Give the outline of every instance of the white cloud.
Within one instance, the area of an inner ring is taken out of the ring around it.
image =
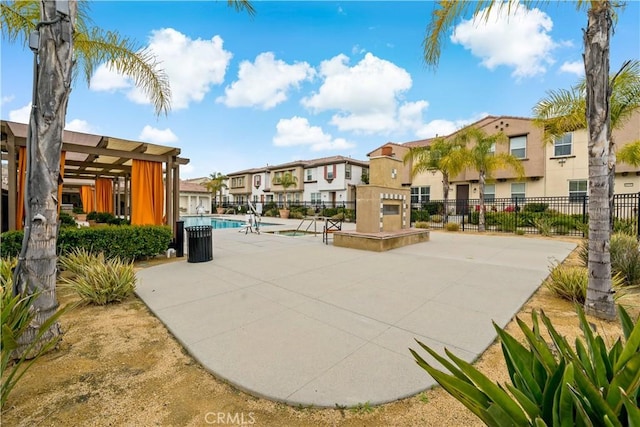
[[[74,131],[84,133],[93,133],[93,127],[86,121],[79,119],[75,119],[65,124],[65,130]]]
[[[143,129],[138,138],[143,141],[159,144],[173,143],[178,141],[178,137],[168,128],[163,130],[154,128],[148,125],[146,125]]]
[[[560,70],[562,72],[575,74],[578,76],[582,76],[585,74],[584,67],[584,62],[582,61],[576,61],[572,62],[565,62],[561,65]]]
[[[224,50],[222,37],[216,36],[209,40],[192,39],[171,28],[152,31],[148,48],[149,52],[155,55],[162,68],[169,78],[171,89],[171,101],[172,109],[177,110],[187,108],[191,102],[197,102],[201,101],[213,85],[222,84],[226,70],[232,56],[230,52]],[[110,91],[123,90],[127,92],[127,97],[137,103],[146,104],[150,102],[140,90],[134,87],[130,79],[114,72],[109,69],[107,64],[103,64],[97,70],[91,82],[91,90]]]
[[[225,88],[225,95],[218,98],[216,102],[223,103],[230,107],[243,107],[258,106],[263,109],[270,109],[283,102],[287,99],[287,91],[293,87],[298,87],[301,81],[312,79],[316,72],[307,62],[288,64],[281,60],[276,60],[272,52],[265,52],[257,56],[254,63],[245,60],[239,65],[238,80]]]
[[[9,121],[21,123],[29,123],[29,119],[31,111],[32,103],[30,102],[25,106],[15,110],[11,110],[9,113]]]
[[[338,110],[330,121],[340,130],[367,134],[406,130],[403,126],[407,123],[404,116],[411,109],[418,110],[427,106],[426,100],[399,105],[402,98],[412,85],[411,75],[405,70],[388,61],[376,57],[368,52],[364,58],[351,68],[348,64],[349,59],[344,53],[322,62],[320,66],[320,73],[324,80],[322,85],[317,92],[301,101],[304,106],[316,113],[329,110]]]
[[[185,164],[187,165],[181,165],[179,166],[180,170],[180,177],[183,178],[191,178],[194,171],[194,166],[190,164]]]
[[[352,47],[351,52],[354,55],[360,54],[364,54],[366,51],[365,49],[360,46],[360,45],[357,44]]]
[[[440,119],[433,120],[421,126],[416,132],[416,136],[422,139],[430,138],[438,136],[446,136],[455,132],[463,127],[473,123],[487,116],[489,113],[480,113],[466,119],[461,119],[453,121]]]
[[[554,62],[550,54],[557,45],[549,34],[553,26],[553,22],[549,16],[538,9],[528,9],[520,5],[511,8],[511,16],[507,12],[507,7],[493,9],[487,19],[483,18],[484,11],[479,12],[474,20],[465,20],[455,28],[451,40],[470,50],[473,55],[482,59],[482,65],[492,70],[501,65],[514,68],[512,75],[518,78],[535,76],[546,72],[546,66]]]
[[[3,96],[1,99],[1,105],[3,105],[12,101],[13,101],[14,97],[14,95],[9,95],[7,96]]]
[[[274,145],[279,147],[308,146],[312,151],[343,150],[353,148],[355,145],[342,138],[333,138],[330,134],[326,134],[319,126],[311,126],[307,119],[301,117],[295,116],[290,119],[281,119],[276,126],[277,132],[273,139]]]

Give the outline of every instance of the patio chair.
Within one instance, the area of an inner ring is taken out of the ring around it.
[[[325,224],[323,228],[323,243],[328,244],[329,239],[329,235],[336,231],[341,231],[343,222],[343,219],[339,219],[325,218]]]

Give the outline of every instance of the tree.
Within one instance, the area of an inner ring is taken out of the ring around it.
[[[613,193],[610,189],[612,182],[610,175],[610,167],[615,167],[615,156],[611,141],[610,116],[609,56],[610,42],[614,11],[618,3],[607,0],[579,0],[575,3],[579,10],[587,10],[587,25],[584,31],[584,59],[586,82],[586,113],[589,137],[588,147],[589,155],[589,281],[585,311],[598,317],[609,319],[615,318],[616,314],[611,289],[611,262],[606,252],[610,241],[610,207],[609,200]],[[506,9],[508,13],[514,11],[522,3],[515,0],[483,0],[477,1],[461,0],[459,1],[441,1],[433,13],[433,20],[429,23],[424,41],[424,57],[428,65],[436,66],[440,56],[442,42],[457,18],[472,10],[486,20],[494,7],[500,10]],[[529,4],[550,3],[546,2],[526,2]]]
[[[444,206],[443,219],[444,223],[448,223],[448,197],[450,189],[450,179],[463,171],[466,165],[463,158],[452,154],[457,150],[463,148],[451,141],[441,137],[435,139],[430,145],[419,147],[412,147],[403,158],[404,162],[412,161],[412,169],[411,173],[413,177],[421,173],[429,171],[437,171],[441,173],[442,177]]]
[[[58,226],[57,209],[59,203],[57,193],[62,143],[62,134],[75,66],[81,66],[88,83],[96,66],[106,61],[113,69],[132,78],[137,86],[149,96],[158,114],[167,113],[170,108],[169,82],[149,51],[139,49],[134,43],[114,32],[107,32],[91,26],[88,17],[87,2],[69,1],[21,0],[0,3],[0,18],[3,38],[29,46],[34,52],[34,96],[28,128],[24,239],[14,277],[14,293],[39,293],[34,305],[36,312],[34,324],[21,338],[23,348],[36,339],[37,325],[43,324],[56,312],[58,305],[56,297],[56,246]],[[228,1],[229,4],[253,14],[253,9],[248,1]],[[61,333],[59,325],[56,321],[42,339],[46,340]],[[38,34],[36,43],[31,36]]]
[[[519,159],[509,153],[495,153],[498,144],[508,144],[508,138],[502,131],[489,136],[483,129],[471,126],[463,129],[454,135],[453,144],[462,148],[451,151],[452,163],[461,164],[472,168],[479,172],[479,219],[478,232],[485,232],[485,185],[487,180],[491,180],[497,170],[508,167],[514,170],[520,179],[524,174],[524,169]]]
[[[582,79],[570,89],[562,89],[549,92],[546,97],[537,103],[533,110],[535,122],[544,129],[545,141],[550,141],[574,130],[589,128],[587,113],[586,80]],[[610,97],[610,129],[621,129],[640,107],[640,60],[626,61],[616,74],[609,77]],[[589,214],[589,258],[590,284],[588,290],[587,300],[597,300],[602,297],[601,287],[607,286],[603,278],[610,275],[610,253],[601,243],[604,230],[599,234],[599,239],[591,239],[591,213]],[[613,147],[615,142],[609,133],[609,147],[611,147],[607,181],[608,185],[608,217],[598,217],[601,222],[606,220],[609,234],[613,228],[613,203],[616,154]],[[620,159],[632,165],[640,165],[640,141],[627,144],[617,154]],[[594,272],[596,288],[592,288],[591,271],[592,267],[596,269]],[[591,165],[590,169],[590,188],[602,180],[591,181]],[[590,197],[589,208],[591,209],[592,201]],[[608,264],[609,272],[605,271]],[[591,144],[589,151],[591,156]]]
[[[287,192],[289,188],[296,185],[298,180],[296,176],[295,176],[290,172],[285,172],[279,181],[279,184],[282,185],[284,194],[284,209],[287,210],[288,208],[288,201]]]
[[[222,201],[222,190],[228,188],[225,182],[228,178],[227,176],[222,174],[223,173],[215,172],[210,175],[208,180],[205,184],[205,186],[214,196],[214,204],[218,207],[218,194],[220,197],[220,204]]]

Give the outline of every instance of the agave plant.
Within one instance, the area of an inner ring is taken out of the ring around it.
[[[419,366],[426,370],[443,388],[475,414],[488,426],[640,426],[639,392],[640,384],[640,323],[633,321],[622,306],[617,306],[624,339],[618,338],[611,348],[607,349],[604,340],[593,332],[581,307],[576,306],[584,340],[576,339],[574,350],[563,336],[559,334],[542,310],[539,316],[536,311],[532,312],[532,328],[518,318],[517,322],[525,337],[527,347],[494,323],[495,328],[501,341],[502,351],[512,384],[497,385],[470,364],[452,354],[449,350],[444,350],[452,362],[417,340],[419,345],[447,369],[451,374],[440,371],[427,362],[414,350],[410,350]],[[543,322],[556,350],[551,349],[540,333],[539,317]]]

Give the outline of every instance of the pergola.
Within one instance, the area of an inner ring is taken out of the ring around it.
[[[175,236],[176,223],[179,213],[179,166],[188,164],[189,159],[179,157],[180,149],[166,146],[99,135],[89,134],[64,130],[62,150],[65,154],[64,159],[64,178],[63,189],[104,178],[113,179],[114,214],[130,218],[132,207],[131,193],[133,160],[162,163],[164,186],[164,212],[163,223],[172,225]],[[26,147],[27,133],[27,124],[1,120],[1,142],[2,160],[7,161],[8,201],[8,230],[17,230],[16,216],[18,200],[19,164],[19,147]]]

